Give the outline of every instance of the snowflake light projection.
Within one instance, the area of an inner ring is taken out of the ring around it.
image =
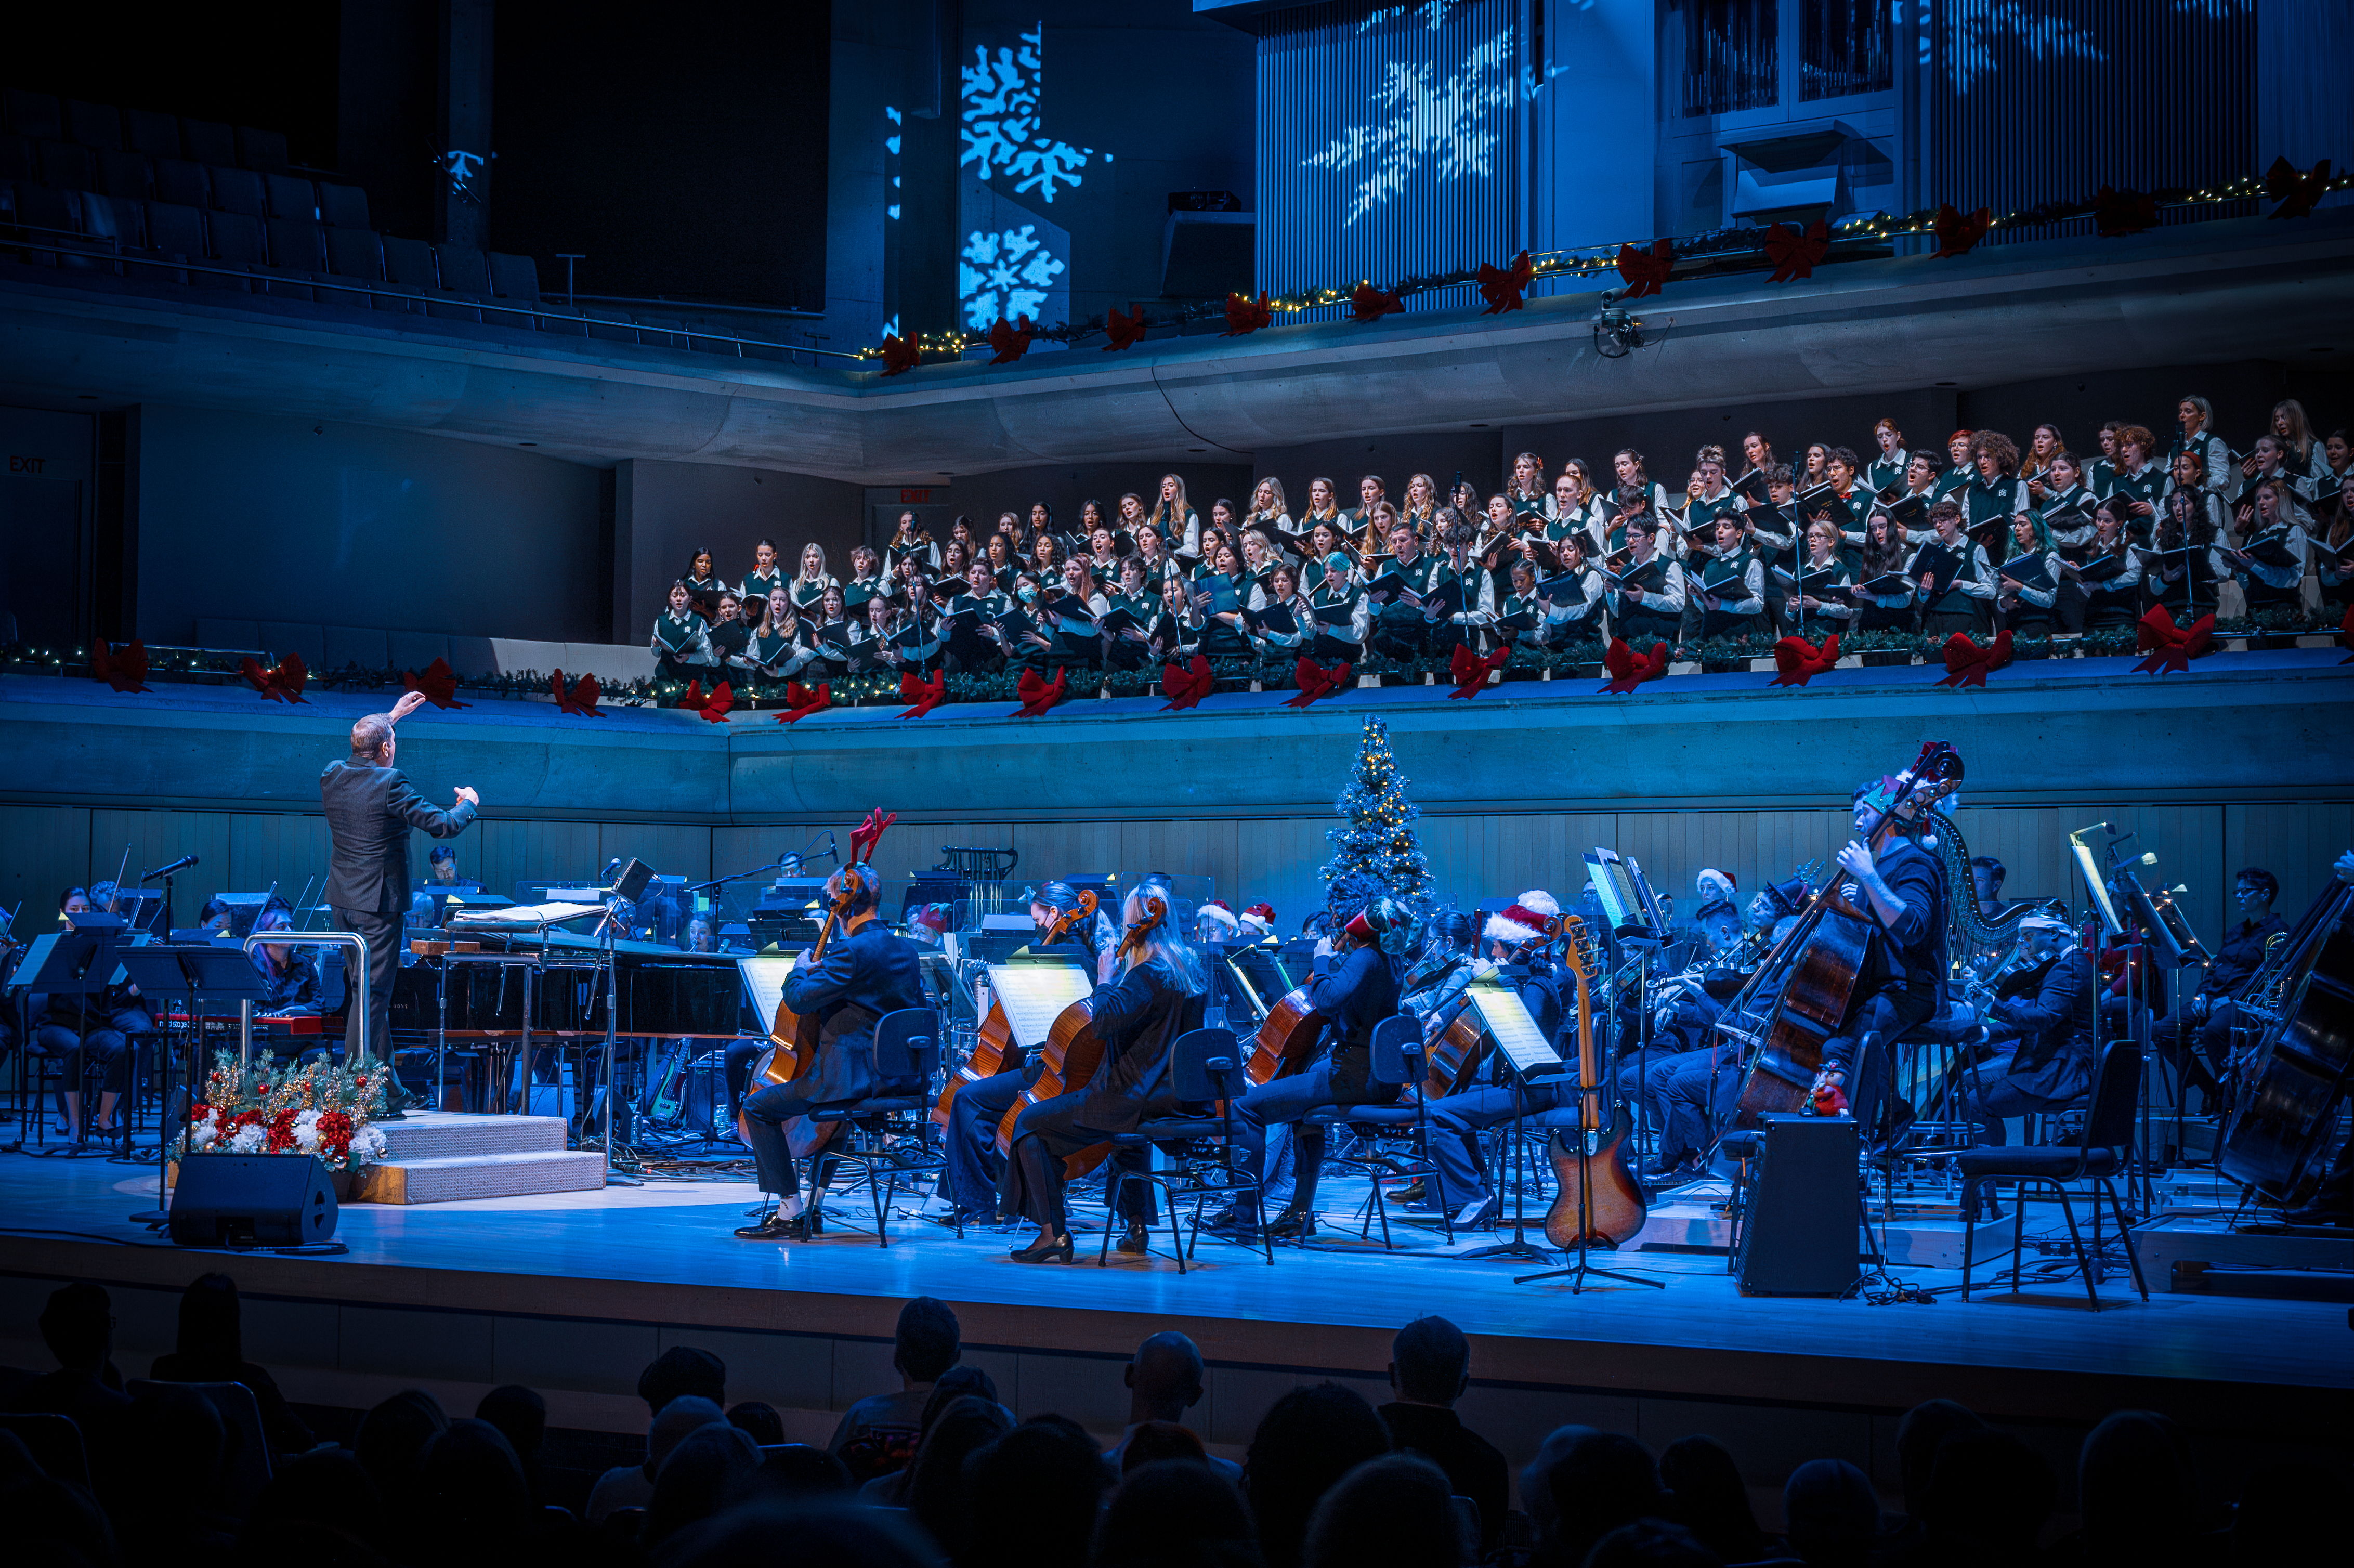
[[[1036,237],[1034,224],[997,231],[974,230],[969,234],[960,258],[959,293],[968,331],[985,331],[1002,316],[1009,322],[1027,313],[1034,318],[1066,265]]]
[[[1967,93],[1978,78],[1999,69],[1999,50],[2020,52],[2038,63],[2074,59],[2105,64],[2110,57],[2094,33],[2064,18],[2043,14],[2043,8],[2017,0],[1976,0],[1953,6],[1946,19],[1948,75],[1955,93]],[[1921,29],[1925,55],[1929,47],[1930,28]]]
[[[1438,182],[1490,175],[1506,128],[1498,112],[1534,97],[1560,69],[1549,68],[1543,77],[1512,65],[1517,45],[1510,24],[1469,50],[1461,62],[1442,82],[1429,61],[1386,63],[1365,121],[1350,124],[1320,151],[1303,159],[1305,165],[1352,175],[1354,183],[1342,220],[1343,228],[1403,194],[1409,181],[1426,168]],[[1426,30],[1437,31],[1451,18],[1450,0],[1430,0],[1412,13]],[[1406,7],[1377,12],[1360,22],[1360,32],[1407,16]]]
[[[1040,103],[1043,82],[1043,25],[1019,35],[1015,48],[976,46],[974,62],[962,67],[960,166],[976,165],[976,176],[985,182],[1000,171],[1013,176],[1017,193],[1035,193],[1051,204],[1059,186],[1076,187],[1094,152],[1046,136],[1040,128]]]

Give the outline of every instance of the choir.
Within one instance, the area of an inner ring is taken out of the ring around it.
[[[907,511],[880,552],[859,546],[842,581],[811,543],[787,577],[772,540],[756,545],[750,569],[732,586],[698,546],[653,624],[650,646],[666,680],[815,681],[870,671],[997,673],[1064,667],[1130,669],[1184,660],[1405,660],[1524,642],[1541,649],[1613,635],[1641,645],[1840,631],[2047,635],[2127,626],[2156,604],[2181,619],[2344,612],[2354,567],[2354,519],[2345,500],[2346,432],[2316,440],[2297,402],[2283,402],[2244,454],[2213,433],[2208,399],[2184,396],[2170,450],[2144,426],[2111,421],[2088,463],[2052,424],[2037,426],[2025,450],[1998,429],[1953,431],[1943,453],[1909,448],[1893,419],[1877,421],[1869,461],[1843,445],[1808,444],[1795,472],[1759,431],[1744,438],[1738,472],[1722,447],[1699,448],[1680,495],[1650,476],[1642,452],[1615,452],[1607,491],[1574,458],[1549,481],[1543,457],[1522,451],[1495,493],[1414,473],[1394,501],[1383,475],[1361,475],[1349,510],[1333,478],[1311,478],[1297,517],[1279,477],[1261,478],[1244,506],[1220,497],[1203,514],[1175,473],[1106,509],[1089,499],[1066,530],[1045,502],[1002,514],[986,534],[962,515],[937,540]]]

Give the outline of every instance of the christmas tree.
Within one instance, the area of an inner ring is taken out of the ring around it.
[[[1399,774],[1384,723],[1367,719],[1351,782],[1335,803],[1344,823],[1328,830],[1327,836],[1336,853],[1321,871],[1328,885],[1327,906],[1337,929],[1377,896],[1386,894],[1417,915],[1427,912],[1432,888],[1430,871],[1413,828],[1420,811],[1405,794],[1408,780]]]

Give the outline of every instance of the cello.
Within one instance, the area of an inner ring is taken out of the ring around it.
[[[1593,1038],[1590,989],[1596,968],[1591,935],[1576,916],[1560,916],[1566,964],[1575,978],[1578,1038],[1579,1142],[1572,1145],[1568,1129],[1556,1131],[1547,1149],[1559,1191],[1543,1221],[1546,1234],[1555,1247],[1575,1248],[1582,1242],[1616,1247],[1639,1233],[1647,1220],[1646,1204],[1626,1157],[1631,1125],[1624,1103],[1611,1106],[1606,1121],[1602,1107],[1608,1098]]]
[[[1012,1027],[1000,1002],[993,997],[989,1012],[980,1028],[972,1054],[950,1075],[931,1114],[934,1122],[947,1127],[953,1099],[965,1085],[981,1081],[1004,1071],[1012,1044]],[[1075,924],[1092,919],[1099,906],[1097,895],[1090,889],[1078,890],[1078,904],[1074,909],[1058,915],[1037,946],[1051,947],[1061,941]]]
[[[1034,1105],[1086,1088],[1104,1064],[1105,1046],[1093,1029],[1093,996],[1071,1002],[1055,1019],[1039,1055],[1043,1069],[1035,1082],[1023,1089],[1000,1123],[995,1142],[1000,1153],[1010,1158],[1015,1128],[1022,1114]],[[1167,918],[1167,904],[1159,896],[1146,896],[1140,918],[1128,926],[1114,955],[1119,960],[1144,948],[1152,934]],[[1080,1150],[1065,1158],[1065,1178],[1076,1179],[1087,1173],[1111,1153],[1113,1146],[1108,1142]]]
[[[1253,1050],[1245,1070],[1247,1081],[1255,1087],[1298,1072],[1306,1066],[1320,1037],[1324,1017],[1310,1005],[1307,985],[1292,989],[1272,1003],[1255,1038]]]
[[[780,997],[770,1030],[771,1045],[756,1060],[744,1095],[746,1101],[764,1087],[793,1082],[815,1063],[821,1041],[821,1023],[815,1016],[798,1014]],[[875,808],[852,834],[853,854],[848,864],[836,874],[843,885],[832,902],[808,959],[813,963],[822,957],[833,934],[858,897],[859,879],[843,874],[868,863],[874,848],[896,817]],[[811,1151],[798,1146],[807,1118],[792,1118],[785,1124],[797,1156]],[[744,1110],[739,1107],[737,1122],[739,1137],[750,1143]]]
[[[2259,971],[2238,1007],[2259,1017],[2262,1030],[2242,1064],[2235,1103],[2217,1159],[2221,1172],[2276,1203],[2290,1207],[2310,1198],[2320,1178],[2320,1165],[2354,1062],[2354,887],[2333,880]]]
[[[1737,1100],[1742,1126],[1754,1127],[1762,1113],[1796,1112],[1810,1107],[1826,1043],[1845,1022],[1877,925],[1868,911],[1844,895],[1842,876],[1835,874],[1814,895],[1750,981],[1724,1010],[1724,1017],[1736,1016],[1761,976],[1787,971],[1780,993],[1760,1034]],[[1912,768],[1897,777],[1895,796],[1869,837],[1868,846],[1876,855],[1901,822],[1959,788],[1964,773],[1962,758],[1949,743],[1927,741]]]

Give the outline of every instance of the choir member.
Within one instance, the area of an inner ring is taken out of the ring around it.
[[[2079,461],[2073,453],[2063,450],[2054,453],[2044,480],[2042,499],[2036,514],[2062,563],[2069,567],[2081,567],[2090,555],[2094,534],[2092,513],[2098,501],[2084,482]],[[2085,624],[2086,600],[2084,586],[2074,575],[2063,569],[2061,593],[2054,609],[2060,629],[2072,632],[2081,631]]]
[[[1745,479],[1749,474],[1775,465],[1777,461],[1773,448],[1761,432],[1754,429],[1744,434],[1742,442],[1744,464],[1742,478]]]
[[[1435,482],[1429,474],[1418,472],[1411,476],[1407,484],[1400,514],[1403,520],[1416,528],[1418,535],[1436,544],[1436,517],[1440,503]]]
[[[1246,527],[1259,526],[1267,529],[1278,544],[1287,547],[1296,527],[1288,513],[1283,486],[1279,478],[1270,475],[1259,479],[1254,488],[1246,524]]]
[[[1496,623],[1496,576],[1474,551],[1479,530],[1474,523],[1448,507],[1437,514],[1437,536],[1446,552],[1439,584],[1454,588],[1451,604],[1426,607],[1426,618],[1431,620],[1431,645],[1443,653],[1460,644],[1479,651],[1484,634]]]
[[[2000,431],[1987,429],[1975,432],[1970,446],[1971,478],[1953,499],[1963,506],[1962,532],[1984,549],[1990,536],[1999,551],[2013,517],[2032,508],[2026,484],[2019,477],[2020,456],[2014,442]]]
[[[1963,532],[1963,509],[1950,499],[1932,507],[1929,517],[1935,534],[1916,549],[1904,572],[1916,582],[1923,610],[1923,634],[1941,642],[1954,632],[1981,630],[1995,591],[1987,550]],[[1981,438],[1998,434],[1981,431]]]
[[[2287,459],[2291,477],[2310,482],[2314,475],[2314,443],[2308,420],[2300,402],[2295,399],[2287,399],[2274,405],[2269,433],[2280,443]]]
[[[2153,552],[2143,558],[2145,586],[2153,603],[2164,605],[2178,624],[2187,624],[2217,609],[2217,584],[2229,576],[2230,566],[2221,549],[2221,499],[2196,482],[2166,496],[2155,536]],[[2177,461],[2188,469],[2198,466],[2197,452],[2178,453]]]
[[[2275,477],[2258,483],[2253,493],[2252,524],[2241,547],[2223,553],[2237,569],[2252,617],[2268,611],[2298,612],[2301,609],[2301,589],[2309,546],[2310,517],[2291,481]]]
[[[1376,526],[1384,511],[1394,515],[1394,510],[1386,501],[1384,482],[1379,475],[1368,474],[1361,477],[1358,485],[1359,506],[1341,514],[1344,530],[1355,537],[1360,551],[1367,556],[1379,554],[1387,536],[1385,530]]]
[[[1914,548],[1903,524],[1884,511],[1871,516],[1850,598],[1858,607],[1857,630],[1912,630],[1919,600],[1919,585],[1910,577],[1907,568]]]
[[[984,563],[975,562],[967,569],[960,590],[950,599],[943,619],[947,654],[944,663],[951,670],[962,673],[992,673],[1003,667],[1003,653],[984,629],[992,630],[1010,604],[1008,597],[997,589],[995,578]]]
[[[1155,503],[1144,520],[1160,530],[1172,555],[1189,562],[1199,557],[1201,520],[1188,502],[1183,479],[1173,472],[1162,475]]]
[[[1681,566],[1657,552],[1657,531],[1662,525],[1648,514],[1637,514],[1625,520],[1627,555],[1617,575],[1621,586],[1608,591],[1607,600],[1613,631],[1640,652],[1654,641],[1676,641],[1686,600],[1686,581]]]
[[[1310,480],[1308,493],[1308,505],[1299,520],[1299,526],[1303,532],[1311,529],[1315,524],[1321,522],[1333,524],[1336,536],[1346,528],[1338,506],[1337,491],[1331,478],[1320,476]]]
[[[815,605],[827,587],[836,585],[836,579],[828,573],[825,553],[818,544],[806,544],[801,553],[799,569],[790,585],[790,591],[796,605],[805,609]]]
[[[2088,465],[2084,472],[2084,482],[2097,498],[2105,498],[2113,487],[2119,457],[2117,433],[2125,428],[2122,420],[2109,420],[2101,425],[2097,437],[2101,455]]]
[[[1106,581],[1116,580],[1120,556],[1116,545],[1114,532],[1108,526],[1098,526],[1090,531],[1087,559],[1090,569],[1098,578]]]
[[[1807,531],[1808,557],[1794,574],[1789,572],[1783,609],[1786,620],[1799,636],[1819,635],[1824,630],[1844,630],[1861,612],[1846,591],[1852,587],[1852,577],[1840,554],[1841,532],[1826,519],[1809,524]]]
[[[2220,494],[2228,493],[2234,485],[2229,442],[2213,432],[2212,407],[2204,396],[2184,395],[2178,403],[2178,432],[2174,452],[2196,452],[2200,460],[2203,482]]]
[[[1946,445],[1947,466],[1937,481],[1935,493],[1937,499],[1946,499],[1964,490],[1975,476],[1972,452],[1975,432],[1963,429],[1950,433]]]
[[[2240,467],[2244,479],[2240,491],[2239,508],[2244,517],[2253,503],[2253,493],[2258,485],[2276,479],[2289,485],[2298,495],[2310,499],[2314,492],[2312,481],[2295,472],[2292,450],[2279,436],[2268,433],[2259,437]]]
[[[928,531],[922,528],[917,514],[912,510],[901,512],[893,535],[884,550],[883,564],[885,574],[896,576],[900,562],[912,559],[927,573],[938,568],[939,550]],[[804,570],[808,554],[804,550]]]
[[[1044,581],[1059,580],[1066,556],[1058,540],[1051,532],[1039,532],[1033,537],[1030,556],[1026,563],[1026,568]]]
[[[1830,482],[1829,464],[1830,448],[1827,443],[1817,442],[1808,444],[1805,450],[1799,480],[1799,488],[1803,491],[1814,490]]]
[[[880,556],[869,547],[861,544],[851,551],[852,579],[843,588],[845,614],[863,620],[867,603],[872,598],[891,598],[891,588],[882,570]]]
[[[1369,526],[1378,529],[1386,524],[1391,558],[1368,586],[1368,594],[1380,608],[1373,636],[1373,649],[1393,659],[1408,660],[1421,653],[1431,641],[1430,629],[1437,611],[1426,609],[1426,601],[1437,593],[1447,569],[1443,559],[1424,554],[1412,528],[1397,521],[1385,505],[1376,512]],[[1384,587],[1394,579],[1395,586]]]
[[[1310,656],[1321,664],[1338,660],[1354,662],[1363,658],[1371,633],[1373,614],[1366,593],[1337,541],[1323,560],[1321,576],[1310,596],[1315,632],[1310,644]],[[1330,535],[1331,524],[1319,524],[1318,535]]]
[[[693,610],[690,586],[685,579],[677,580],[670,587],[667,609],[655,619],[650,641],[650,652],[655,656],[659,678],[668,681],[685,681],[694,673],[689,667],[710,663],[705,621]]]
[[[2350,607],[2354,607],[2354,505],[2342,489],[2333,499],[2327,527],[2313,537],[2311,553],[2317,568],[2326,619],[2341,621]]]
[[[1532,578],[1531,591],[1542,611],[1534,630],[1535,641],[1547,647],[1562,647],[1574,641],[1601,636],[1604,586],[1601,575],[1591,567],[1583,535],[1569,535],[1556,545],[1559,570],[1553,577],[1538,580],[1533,564],[1522,564]]]
[[[1606,548],[1608,524],[1606,509],[1585,462],[1575,458],[1564,464],[1553,485],[1551,514],[1543,535],[1551,544],[1573,535],[1583,535],[1588,554],[1597,553]]]
[[[1008,534],[1001,530],[991,532],[984,546],[983,563],[991,573],[1001,593],[1010,592],[1018,566],[1014,556],[1013,539]]]
[[[1211,547],[1210,571],[1195,583],[1191,595],[1203,626],[1200,652],[1213,659],[1248,657],[1252,651],[1244,625],[1244,612],[1247,609],[1250,585],[1232,546],[1222,539]]]
[[[822,680],[842,676],[848,672],[849,652],[854,630],[843,588],[837,587],[828,589],[822,599],[811,630],[811,645],[817,655],[815,676]]]
[[[2103,499],[2094,509],[2094,537],[2085,562],[2067,574],[2082,584],[2086,595],[2084,630],[2094,630],[2131,627],[2141,616],[2141,567],[2129,538],[2127,504],[2123,499]]]
[[[2062,581],[2059,556],[2042,523],[2031,513],[2022,512],[2012,520],[2012,546],[1997,573],[1996,609],[2001,626],[2018,637],[2049,638],[2052,630],[2052,612]]]
[[[1165,662],[1185,662],[1201,650],[1203,625],[1184,580],[1172,575],[1163,580],[1161,589],[1161,612],[1154,622],[1150,652],[1152,657]]]
[[[814,641],[802,621],[791,595],[780,585],[768,596],[762,624],[753,636],[744,656],[744,665],[766,681],[779,682],[792,679],[817,659]],[[839,585],[831,585],[826,594],[839,596]],[[818,611],[822,612],[822,597]]]
[[[1723,449],[1712,444],[1701,447],[1696,454],[1695,466],[1686,486],[1683,526],[1687,533],[1707,532],[1712,537],[1715,522],[1740,510],[1739,499],[1725,482]]]
[[[1630,447],[1614,453],[1613,466],[1617,482],[1616,494],[1621,511],[1648,510],[1656,515],[1664,516],[1669,508],[1669,498],[1664,487],[1648,477],[1642,454]]]
[[[686,584],[695,612],[707,620],[716,613],[718,593],[726,586],[716,577],[713,552],[706,546],[697,546],[691,556],[688,569],[680,580]]]
[[[1548,503],[1550,499],[1544,481],[1544,461],[1534,452],[1522,451],[1513,458],[1511,473],[1503,492],[1512,512],[1543,520],[1550,520]]]
[[[2043,498],[2044,480],[2052,459],[2066,449],[2064,440],[2054,424],[2043,423],[2035,427],[2028,450],[2020,459],[2019,477],[2027,484],[2031,504],[2041,504]]]
[[[1148,583],[1157,594],[1161,583],[1182,577],[1181,566],[1168,554],[1160,531],[1149,524],[1142,524],[1134,533],[1132,556],[1143,564]]]
[[[773,541],[763,537],[756,546],[754,569],[743,579],[738,590],[743,599],[767,601],[772,590],[784,586],[785,577],[778,565],[779,554]]]
[[[2149,430],[2139,425],[2123,425],[2115,432],[2119,459],[2107,493],[2126,498],[2130,513],[2129,529],[2137,539],[2147,541],[2155,524],[2159,502],[2169,481],[2167,471],[2157,461],[2156,440]]]
[[[1878,452],[1864,473],[1865,481],[1873,491],[1882,490],[1903,481],[1912,458],[1903,445],[1903,433],[1893,418],[1883,417],[1875,423],[1872,433]]]
[[[1315,616],[1306,595],[1299,590],[1299,568],[1287,563],[1273,567],[1267,588],[1258,593],[1250,620],[1252,645],[1262,661],[1287,662],[1294,658],[1314,634]],[[1267,619],[1267,611],[1278,609],[1292,621],[1288,630],[1280,625],[1281,617]]]

